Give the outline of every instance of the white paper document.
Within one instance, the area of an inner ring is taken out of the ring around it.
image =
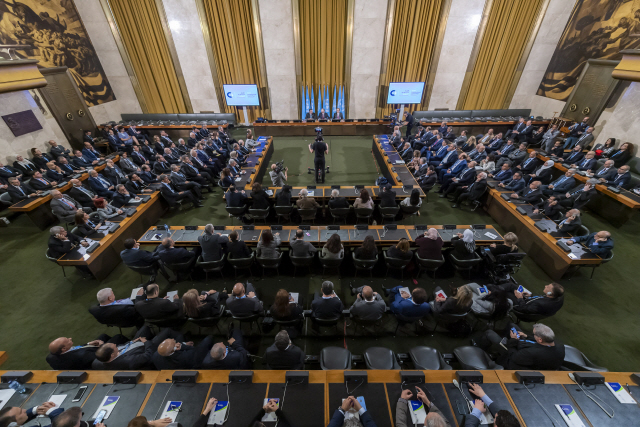
[[[167,417],[172,419],[172,422],[175,422],[178,415],[180,411],[182,405],[182,401],[168,401],[165,406],[164,410],[159,419],[167,418]]]
[[[172,301],[174,298],[174,296],[178,294],[178,291],[169,291],[171,292],[167,292],[166,297],[167,295],[168,299]]]
[[[269,413],[265,413],[261,420],[263,422],[275,422],[277,421],[277,417],[274,411]],[[263,404],[264,407],[270,400],[275,400],[279,408],[279,399],[275,398],[265,398]]]
[[[606,387],[610,390],[619,402],[623,404],[637,404],[637,402],[620,383],[610,382],[605,382]]]
[[[134,288],[132,291],[130,298],[133,301],[135,301],[135,299],[139,291],[140,290],[144,288],[140,287],[136,287],[138,288]]]
[[[11,389],[7,389],[3,390],[0,390],[0,411],[4,407],[10,398],[15,394],[15,390]]]

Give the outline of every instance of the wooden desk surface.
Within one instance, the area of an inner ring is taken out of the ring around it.
[[[137,129],[148,129],[152,130],[173,129],[190,129],[194,126],[201,128],[201,124],[200,121],[197,125],[185,124],[170,124],[170,123],[159,125],[135,125]],[[229,125],[227,124],[220,125],[216,124],[208,124],[206,125],[216,129],[221,126],[226,129]],[[123,124],[121,125],[115,125],[118,127],[123,126],[125,129],[131,126],[127,124]],[[106,126],[102,125],[98,125],[98,129],[102,129]]]
[[[0,365],[1,365],[8,359],[8,355],[7,352],[3,351],[0,351]]]
[[[420,188],[416,179],[403,161],[395,148],[389,143],[382,145],[382,140],[379,135],[374,135],[373,140],[374,156],[380,165],[381,169],[387,173],[383,173],[387,179],[392,178],[392,185],[410,185],[416,188]],[[397,164],[396,161],[402,162]]]
[[[390,120],[368,119],[364,120],[345,121],[343,120],[318,121],[312,120],[300,122],[295,122],[291,120],[280,120],[273,122],[258,123],[254,121],[253,126],[258,127],[281,126],[293,126],[291,127],[300,126],[321,126],[352,125],[356,126],[369,125],[379,125],[385,123],[390,123]]]

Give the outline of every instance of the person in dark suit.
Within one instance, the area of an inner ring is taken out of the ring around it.
[[[36,165],[29,160],[23,158],[23,156],[18,155],[12,166],[17,169],[21,172],[24,177],[30,177],[33,173],[39,169]]]
[[[474,182],[467,186],[464,185],[458,186],[456,190],[453,194],[453,201],[452,208],[457,208],[466,200],[474,202],[478,201],[485,192],[487,187],[487,183],[486,179],[487,175],[485,172],[480,172],[476,177]]]
[[[504,155],[499,158],[496,162],[496,167],[501,167],[504,162],[510,162],[514,167],[518,165],[524,161],[529,155],[526,148],[526,144],[522,143],[514,150],[511,150],[506,156]]]
[[[212,175],[206,170],[200,170],[195,166],[191,160],[188,155],[183,155],[181,158],[182,165],[180,170],[185,176],[188,181],[192,181],[200,185],[205,187],[209,187],[209,191],[211,191],[210,187],[215,181]]]
[[[46,163],[54,160],[50,154],[44,154],[40,150],[36,148],[32,148],[31,151],[33,158],[31,159],[32,163],[36,165],[40,169],[46,169]]]
[[[77,150],[76,150],[72,159],[71,158],[71,163],[75,165],[76,167],[81,168],[86,168],[96,166],[99,161],[100,160],[96,160],[90,161],[85,158],[84,157],[81,151]]]
[[[74,221],[76,233],[80,234],[83,237],[93,237],[91,238],[99,237],[103,237],[102,233],[97,230],[102,226],[102,222],[96,223],[90,220],[89,214],[88,214],[82,210],[78,210],[74,217]]]
[[[178,191],[174,189],[171,183],[168,175],[164,174],[160,176],[160,178],[162,184],[161,189],[161,193],[166,200],[171,204],[174,204],[178,201],[186,199],[192,203],[192,206],[196,208],[204,206],[198,200],[191,192],[183,191]]]
[[[114,185],[123,184],[128,180],[127,176],[119,167],[114,164],[113,160],[110,159],[106,161],[106,165],[102,172],[103,176],[110,182]]]
[[[595,169],[597,165],[597,160],[595,157],[595,151],[589,151],[581,161],[577,162],[573,162],[571,165],[572,168],[576,168],[581,171],[585,171]]]
[[[275,335],[275,340],[274,344],[267,348],[263,358],[263,363],[270,369],[300,370],[304,370],[305,353],[291,342],[288,332],[286,330],[282,330]]]
[[[80,203],[83,207],[90,208],[94,208],[94,202],[97,197],[95,193],[88,189],[83,187],[81,181],[77,179],[72,179],[71,181],[72,187],[68,193],[72,198]]]
[[[629,143],[625,143],[620,146],[618,150],[612,152],[612,154],[608,157],[603,155],[603,158],[610,159],[614,161],[614,166],[619,167],[626,164],[632,156],[633,148],[633,144]]]
[[[194,264],[200,252],[200,248],[196,248],[192,251],[182,248],[176,248],[173,239],[165,237],[157,249],[160,255],[160,260],[165,264],[180,264],[189,263]]]
[[[213,344],[213,336],[208,336],[199,344],[195,347],[193,342],[184,342],[184,338],[181,333],[175,333],[173,338],[167,338],[159,345],[157,350],[153,355],[151,359],[156,368],[161,370],[192,369],[199,368],[204,357],[211,348]]]
[[[247,197],[244,190],[238,191],[235,185],[230,185],[227,192],[224,193],[224,197],[227,203],[227,207],[241,207],[247,204]]]
[[[506,134],[505,135],[506,138],[515,138],[518,134],[524,130],[526,126],[525,119],[522,117],[520,117],[517,124],[513,127],[513,129],[508,130]]]
[[[354,396],[349,396],[343,400],[342,404],[334,413],[327,427],[340,427],[344,425],[346,413],[353,408],[359,415],[359,423],[364,427],[376,427],[376,424],[367,409],[362,407],[358,401]]]
[[[231,338],[226,342],[230,345],[226,346],[221,342],[214,344],[204,358],[198,366],[203,369],[224,369],[228,370],[251,369],[251,362],[249,357],[249,353],[245,348],[245,343],[241,331],[234,329],[231,333]]]
[[[134,305],[136,301],[144,300],[144,290],[140,289],[134,301],[129,298],[117,300],[111,288],[104,288],[97,293],[98,305],[90,307],[89,311],[96,319],[100,324],[111,325],[126,324],[140,329],[144,324],[144,321],[135,309]]]
[[[228,242],[228,238],[222,236],[221,233],[215,233],[214,228],[212,224],[207,224],[202,235],[198,237],[198,241],[202,250],[202,260],[205,262],[220,260],[225,252],[225,247]]]
[[[162,155],[158,154],[156,157],[156,161],[153,166],[153,170],[155,174],[159,175],[164,174],[168,174],[171,172],[170,168],[170,164]]]
[[[82,370],[91,369],[92,364],[95,359],[95,354],[98,348],[107,342],[117,344],[121,344],[129,340],[122,335],[116,335],[113,338],[105,334],[101,334],[96,340],[91,341],[84,345],[74,345],[72,338],[62,337],[53,340],[49,345],[49,353],[46,358],[46,360],[53,370]]]
[[[22,177],[22,172],[17,169],[12,167],[6,166],[2,163],[0,161],[0,178],[9,179],[7,178],[15,177],[19,179],[23,178]]]
[[[327,120],[331,117],[328,116],[330,115],[326,113],[324,109],[321,109],[320,113],[318,115],[318,119],[321,120]]]
[[[509,325],[506,346],[506,351],[500,344],[502,337],[492,330],[486,332],[484,336],[478,341],[478,346],[493,354],[499,354],[496,362],[509,370],[557,370],[561,367],[564,360],[565,350],[564,344],[556,339],[554,332],[546,325],[538,323],[533,328],[533,336],[530,338],[520,330],[518,326],[513,323]],[[514,327],[516,332],[512,331]]]
[[[90,142],[84,142],[84,147],[81,152],[82,152],[83,158],[88,162],[92,162],[96,160],[100,161],[101,157],[101,154],[94,149]]]
[[[596,170],[590,170],[586,171],[586,175],[593,178],[599,180],[602,178],[606,181],[610,180],[616,175],[617,171],[614,165],[614,160],[606,160],[601,168]]]
[[[306,113],[305,120],[315,120],[315,114],[313,110],[314,109],[308,109],[310,110]]]
[[[349,208],[350,206],[346,198],[344,197],[340,197],[339,194],[340,194],[338,189],[333,189],[331,193],[331,197],[328,203],[329,207],[329,208],[334,209],[345,208]]]
[[[631,179],[630,168],[628,165],[623,165],[618,168],[616,174],[611,176],[609,180],[605,180],[603,177],[598,180],[605,185],[614,187],[627,188],[629,183]]]
[[[125,189],[130,193],[134,195],[140,195],[144,193],[153,193],[154,191],[153,189],[147,188],[146,189],[147,185],[141,178],[138,173],[134,173],[129,176],[129,180],[124,184]]]
[[[417,181],[420,186],[425,192],[431,189],[436,184],[437,180],[437,174],[434,166],[429,165],[424,175],[420,176]]]
[[[132,198],[136,200],[140,200],[140,198],[135,195],[130,194],[127,189],[125,185],[119,183],[116,187],[116,191],[112,198],[111,205],[116,208],[120,208],[129,204],[129,202]]]
[[[192,193],[196,199],[202,200],[203,198],[200,184],[187,180],[185,174],[180,171],[180,167],[176,164],[171,166],[170,180],[174,186],[178,191],[184,191]]]
[[[488,174],[488,178],[489,177],[502,182],[509,180],[512,178],[513,173],[510,167],[510,165],[507,161],[507,163],[503,163],[503,164],[499,170],[495,171],[492,173]]]
[[[68,157],[67,158],[71,156],[71,151],[63,146],[58,144],[55,140],[51,140],[47,142],[51,146],[50,152],[53,158],[56,159],[61,156],[66,157]]]
[[[38,171],[39,172],[35,172],[29,182],[30,187],[37,191],[44,191],[51,190],[58,182],[50,182],[44,178],[43,178],[42,174]]]
[[[153,267],[153,272],[149,280],[149,283],[154,283],[158,269],[168,281],[170,277],[160,262],[160,255],[159,251],[151,252],[140,249],[140,245],[134,238],[129,238],[124,241],[125,249],[120,252],[120,257],[125,265],[133,267]]]
[[[145,325],[138,330],[135,335],[133,340],[118,345],[111,343],[106,343],[99,347],[96,353],[96,358],[92,364],[92,369],[97,370],[132,370],[153,369],[154,365],[151,362],[152,357],[162,342],[169,338],[179,337],[179,332],[176,332],[169,328],[160,331],[158,335],[154,337],[149,327]]]
[[[581,150],[581,146],[576,146],[572,151],[563,155],[563,163],[565,163],[571,165],[575,164],[580,163],[585,156],[584,155]]]
[[[344,117],[342,113],[339,108],[337,108],[333,116],[332,120],[344,120]]]
[[[504,143],[504,141],[502,138],[502,133],[499,133],[493,137],[486,143],[485,144],[487,153],[490,154],[494,152],[499,151]]]
[[[55,258],[59,258],[72,250],[75,246],[80,245],[87,248],[88,243],[81,240],[81,238],[73,234],[67,232],[64,227],[59,226],[55,226],[50,229],[50,235],[48,243],[48,256]]]
[[[229,235],[229,240],[231,240],[227,243],[228,259],[238,259],[247,258],[251,256],[252,252],[246,245],[244,241],[238,239],[238,233],[234,229]]]
[[[572,149],[577,142],[577,140],[583,136],[585,131],[589,128],[588,122],[590,117],[584,117],[581,122],[577,122],[572,125],[568,128],[569,130],[569,137],[566,138],[564,146],[564,149]]]
[[[442,198],[447,197],[447,195],[456,191],[459,187],[463,186],[467,186],[471,184],[475,181],[476,175],[476,162],[472,161],[467,163],[467,167],[458,172],[457,176],[446,179],[442,185],[441,190],[444,192],[438,197]]]
[[[385,295],[389,295],[390,311],[400,318],[408,318],[423,317],[429,314],[431,310],[431,308],[427,301],[427,292],[422,288],[418,287],[413,290],[411,294],[401,291],[402,286],[397,286],[391,289],[383,288]]]
[[[85,130],[83,134],[83,142],[89,142],[93,147],[94,143],[95,143],[94,138],[92,135],[92,131],[90,130]]]
[[[534,171],[534,173],[531,173],[525,177],[525,182],[530,182],[534,180],[540,181],[543,184],[547,184],[551,181],[555,162],[554,164],[553,160],[547,160],[544,164]]]
[[[516,283],[510,282],[501,286],[509,293],[509,297],[513,303],[513,309],[522,314],[535,315],[539,315],[547,317],[553,316],[562,308],[564,301],[564,288],[560,284],[553,282],[544,286],[543,295],[535,296],[528,292],[521,293],[517,291],[518,286]]]
[[[344,306],[342,302],[335,293],[333,283],[329,281],[324,281],[321,287],[322,295],[316,292],[311,306],[312,308],[312,317],[322,319],[328,319],[341,316]]]
[[[574,187],[576,182],[574,177],[575,173],[575,169],[568,169],[566,173],[562,176],[557,179],[543,189],[543,193],[547,196],[555,195],[564,194]]]
[[[517,418],[509,411],[503,408],[497,403],[490,399],[478,384],[469,383],[469,387],[474,396],[479,397],[474,402],[474,407],[471,413],[466,418],[464,427],[479,427],[484,413],[488,410],[493,415],[494,421],[493,426],[500,427],[520,427],[520,423]]]
[[[140,146],[134,144],[133,149],[133,150],[130,157],[130,160],[132,160],[134,164],[140,167],[143,165],[148,165],[151,163],[150,162],[141,150]]]
[[[397,207],[396,198],[396,192],[392,189],[392,185],[388,182],[383,188],[379,195],[380,201],[380,207]]]
[[[532,174],[538,166],[537,153],[536,151],[531,151],[528,156],[528,157],[523,160],[519,165],[515,166],[515,169],[519,170],[525,176]]]
[[[34,198],[39,196],[40,192],[41,191],[37,191],[27,184],[25,183],[21,183],[17,178],[13,177],[8,179],[8,184],[7,191],[10,196],[13,203],[17,203],[23,200]]]
[[[386,310],[386,305],[382,297],[369,286],[364,286],[356,290],[357,298],[349,310],[352,316],[362,320],[374,321],[380,319]]]
[[[262,314],[264,310],[262,302],[257,298],[255,290],[252,284],[247,282],[247,288],[241,283],[236,283],[233,288],[232,293],[226,301],[226,306],[233,316],[240,317],[247,317],[256,314]]]
[[[146,299],[140,301],[136,301],[135,306],[136,311],[145,319],[179,319],[183,317],[183,304],[176,294],[171,302],[167,297],[159,299],[159,286],[153,283],[146,286]]]
[[[524,188],[526,184],[522,176],[521,172],[518,171],[513,174],[511,180],[508,180],[498,183],[498,187],[500,187],[513,192],[517,192]]]
[[[99,175],[97,171],[92,170],[88,179],[88,182],[92,190],[98,195],[109,200],[113,198],[115,191],[115,186],[109,181],[105,178]]]
[[[55,182],[58,184],[67,181],[67,176],[71,175],[70,171],[66,173],[58,166],[57,166],[55,162],[51,162],[47,163],[47,169],[44,176],[51,183]]]
[[[570,245],[574,243],[582,243],[591,250],[591,252],[603,258],[607,258],[611,256],[611,252],[614,247],[614,242],[609,231],[599,231],[583,236],[574,236],[566,243]]]
[[[437,167],[436,169],[438,173],[438,180],[442,185],[447,179],[455,177],[460,171],[466,168],[467,164],[467,155],[464,153],[462,153],[457,156],[457,160],[454,161],[450,166],[442,167]],[[441,193],[445,191],[440,188],[439,192]],[[451,158],[452,156],[448,157]]]
[[[566,212],[564,219],[558,223],[558,231],[574,234],[579,230],[582,224],[581,222],[580,211],[577,209],[571,209]]]
[[[45,402],[38,406],[34,406],[24,410],[22,407],[5,405],[0,412],[0,426],[5,426],[16,427],[25,425],[39,416],[47,416],[51,422],[59,418],[57,417],[65,412],[65,408],[57,407],[54,402],[48,401],[50,402]],[[36,425],[42,425],[43,421],[38,420]],[[44,422],[48,427],[50,427],[50,422]],[[102,427],[99,423],[96,427]]]
[[[542,212],[550,218],[554,220],[558,220],[560,214],[563,210],[556,197],[557,196],[551,196],[544,202],[540,202],[536,205],[536,209],[534,209],[533,214],[538,214]]]
[[[589,179],[584,185],[570,191],[563,195],[558,195],[557,198],[561,206],[573,209],[581,209],[588,204],[591,199],[596,196],[597,192],[595,185],[597,184],[597,180],[593,179]]]
[[[151,171],[151,169],[149,165],[143,165],[141,168],[142,172],[138,174],[143,181],[147,184],[158,183],[159,181],[157,175]]]
[[[86,169],[69,162],[67,158],[61,156],[57,159],[56,163],[62,171],[66,176],[81,173]]]
[[[540,181],[532,181],[528,187],[524,187],[517,192],[510,195],[511,198],[521,200],[527,203],[537,204],[542,198],[543,194],[540,188],[541,184]]]

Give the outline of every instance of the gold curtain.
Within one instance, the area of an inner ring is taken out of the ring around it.
[[[169,49],[155,0],[108,0],[126,50],[146,104],[146,113],[188,113],[187,109]]]
[[[516,70],[535,25],[543,4],[545,0],[493,0],[485,32],[483,36],[476,61],[466,93],[463,88],[458,104],[458,109],[496,109],[507,108],[511,100],[507,98]]]
[[[430,68],[439,30],[440,14],[445,0],[420,0],[408,1],[396,0],[395,5],[391,38],[387,41],[390,42],[386,71],[381,77],[381,85],[388,89],[389,82],[426,82]],[[395,110],[395,106],[386,104],[387,90],[379,95],[384,98],[381,103],[385,106],[381,110],[382,114],[386,115]],[[427,88],[425,83],[425,94]]]
[[[221,90],[223,84],[256,84],[259,90],[260,106],[246,107],[250,122],[254,121],[258,117],[268,117],[264,95],[266,91],[266,78],[260,71],[258,44],[254,24],[254,19],[251,0],[204,0],[205,13],[215,59],[220,88]],[[226,113],[235,113],[238,120],[244,122],[242,107],[230,107],[223,102],[220,107]]]
[[[345,85],[345,58],[347,22],[348,13],[347,0],[299,0],[301,66],[301,86],[314,86],[317,101],[318,86],[325,85],[329,86],[330,97],[333,97],[333,89],[334,85],[340,86]],[[345,96],[345,104],[349,103]]]

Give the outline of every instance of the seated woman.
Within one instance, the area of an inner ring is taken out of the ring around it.
[[[443,241],[435,228],[429,228],[424,234],[419,236],[415,239],[415,243],[418,248],[417,250],[417,254],[421,259],[438,260],[442,260],[442,253]]]
[[[320,255],[322,258],[329,259],[339,259],[344,258],[344,248],[341,242],[340,236],[336,232],[336,234],[331,235],[327,242],[323,247],[322,251]]]
[[[266,209],[270,208],[269,197],[263,189],[261,184],[259,182],[255,182],[252,186],[252,202],[251,209]]]
[[[102,226],[102,222],[97,223],[97,224],[91,221],[89,215],[80,209],[75,215],[75,225],[81,237],[87,237],[97,232],[97,229]]]
[[[94,199],[94,204],[100,217],[102,221],[120,216],[124,213],[121,209],[115,208],[107,203],[104,198],[99,197],[99,198]]]
[[[292,187],[289,185],[285,184],[281,189],[280,191],[277,191],[276,198],[276,206],[291,206],[291,191]]]
[[[355,209],[360,208],[373,209],[373,201],[370,196],[367,190],[363,188],[360,193],[360,197],[356,198],[353,205]]]
[[[224,168],[221,172],[220,179],[220,183],[221,187],[226,188],[227,188],[234,183],[234,180],[231,174],[231,172],[229,168]]]
[[[616,138],[610,138],[603,144],[597,144],[593,149],[595,152],[597,158],[605,157],[611,155],[615,149]]]
[[[614,165],[617,169],[621,166],[626,164],[632,156],[633,144],[627,142],[621,145],[618,150],[613,150],[610,155],[600,157],[603,159],[609,159],[614,161]]]
[[[220,313],[220,304],[224,303],[228,296],[227,294],[218,292],[213,290],[199,294],[196,289],[191,289],[182,295],[182,299],[184,312],[188,318],[198,318],[217,317]]]
[[[456,295],[443,298],[436,294],[442,289],[437,286],[434,292],[436,296],[435,300],[430,302],[432,312],[438,314],[462,314],[468,312],[473,302],[472,294],[473,292],[469,285],[464,285],[457,288]]]
[[[378,252],[375,242],[372,236],[368,235],[365,238],[361,247],[356,248],[354,252],[354,257],[361,260],[373,260],[377,258]]]
[[[411,160],[407,165],[408,168],[412,171],[419,169],[420,165],[420,159],[421,155],[419,150],[414,150],[412,159]]]
[[[496,153],[492,153],[482,160],[476,165],[476,169],[479,173],[481,171],[488,173],[487,174],[493,173],[495,170]]]
[[[466,260],[474,258],[475,256],[476,245],[474,240],[473,231],[467,228],[462,234],[458,232],[457,236],[452,237],[451,241],[453,248],[451,252],[452,255],[459,260]]]
[[[524,176],[525,182],[529,183],[533,180],[540,181],[541,183],[546,185],[550,183],[553,177],[552,173],[554,169],[554,164],[555,164],[553,160],[547,160],[542,166],[537,169],[534,173]]]
[[[496,243],[490,245],[490,252],[495,256],[516,252],[518,251],[517,242],[518,242],[518,238],[516,234],[512,232],[509,232],[504,235],[504,244],[494,244]]]
[[[483,286],[476,283],[471,283],[467,285],[472,289],[472,296],[473,302],[471,308],[472,312],[478,314],[491,314],[498,318],[506,316],[513,304],[507,295],[507,292],[501,286],[487,285],[488,292],[483,295],[479,294],[478,289]]]
[[[252,252],[246,245],[244,241],[238,239],[239,235],[234,229],[229,235],[229,242],[227,243],[228,259],[241,259],[250,257]]]
[[[261,233],[260,240],[257,245],[256,256],[263,258],[279,258],[280,254],[278,247],[281,243],[280,234],[275,232],[275,240],[274,236],[270,230],[266,230]]]
[[[422,199],[420,197],[420,191],[416,188],[414,188],[411,193],[412,194],[401,201],[400,205],[408,207],[420,207],[422,203]],[[418,212],[414,213],[415,214],[419,214],[419,210]]]
[[[270,313],[273,318],[280,321],[288,321],[298,319],[300,319],[300,328],[302,324],[303,307],[299,300],[296,304],[289,293],[289,292],[284,289],[280,289],[277,293],[273,304],[270,309]]]
[[[411,260],[413,256],[413,252],[410,249],[410,245],[409,241],[405,238],[401,238],[397,245],[390,247],[387,251],[387,256],[393,258],[405,260]]]

